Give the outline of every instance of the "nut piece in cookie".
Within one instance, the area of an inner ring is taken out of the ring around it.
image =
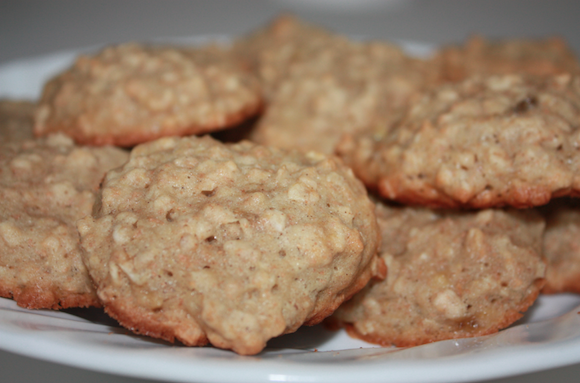
[[[35,104],[27,101],[19,101],[4,99],[0,99],[0,144],[12,141],[20,141],[33,138],[33,115],[35,108]]]
[[[100,305],[88,274],[80,255],[81,250],[75,222],[91,213],[99,184],[106,171],[123,164],[128,158],[128,153],[113,147],[93,148],[75,146],[71,139],[60,133],[46,137],[32,140],[5,142],[0,143],[0,296],[14,299],[20,306],[28,308],[58,308],[93,306]]]
[[[339,153],[369,187],[377,189],[383,197],[411,204],[420,204],[435,207],[467,207],[482,208],[500,206],[530,207],[545,204],[553,197],[565,195],[578,195],[580,191],[580,157],[577,150],[580,140],[580,77],[567,75],[548,77],[530,77],[515,75],[475,77],[460,83],[443,85],[415,100],[402,119],[383,136],[370,134],[344,138],[339,146]]]
[[[377,216],[382,234],[382,246],[380,254],[387,264],[387,278],[383,281],[373,281],[352,299],[339,308],[328,322],[336,325],[345,325],[352,336],[383,345],[412,346],[447,339],[479,336],[494,333],[516,321],[535,300],[544,283],[545,264],[541,256],[541,239],[544,228],[544,220],[532,210],[508,212],[490,209],[477,212],[432,211],[427,209],[407,207],[391,207],[378,203]]]
[[[71,68],[57,76],[46,84],[35,116],[34,134],[42,136],[55,132],[63,132],[81,144],[130,146],[165,136],[199,134],[230,127],[256,114],[262,107],[260,84],[254,76],[242,68],[229,52],[214,46],[196,48],[153,46],[147,46],[130,43],[106,48],[93,56],[80,56]]]
[[[93,215],[77,222],[85,261],[106,311],[123,325],[139,333],[171,341],[175,339],[192,346],[210,344],[242,354],[256,354],[263,349],[270,338],[295,331],[301,325],[318,323],[333,312],[340,304],[362,288],[372,276],[384,276],[384,265],[376,256],[379,238],[374,209],[364,187],[338,159],[317,154],[288,153],[247,142],[226,145],[209,138],[163,138],[135,147],[127,165],[108,173],[103,184],[100,203]]]
[[[434,63],[440,67],[442,81],[460,81],[474,75],[528,74],[537,75],[554,75],[568,73],[580,74],[580,65],[575,55],[561,38],[551,38],[543,40],[521,40],[515,39],[509,40],[489,41],[480,36],[474,36],[466,42],[465,46],[451,46],[441,49],[437,55]]]
[[[542,291],[544,293],[560,293],[565,292],[580,293],[580,202],[575,199],[564,199],[553,201],[539,210],[546,216],[546,229],[544,237],[544,252],[548,265],[546,276],[546,284]]]

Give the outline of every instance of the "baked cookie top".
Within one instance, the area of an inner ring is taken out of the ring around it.
[[[81,306],[100,305],[80,256],[79,239],[75,224],[77,220],[91,213],[99,184],[106,171],[123,164],[128,158],[128,153],[113,147],[93,148],[75,146],[71,139],[61,134],[56,134],[45,138],[0,144],[0,296],[13,297],[20,306],[31,308],[61,308]]]
[[[426,87],[429,82],[430,72],[427,62],[406,56],[400,48],[385,42],[345,42],[340,46],[329,46],[319,50],[302,59],[301,63],[295,62],[285,78],[279,81],[278,87],[272,94],[269,105],[251,135],[251,139],[260,143],[287,149],[315,150],[332,155],[342,134],[347,133],[355,134],[365,129],[375,130],[377,126],[389,125],[398,118],[402,109],[414,93]]]
[[[544,252],[548,265],[546,276],[546,285],[541,292],[548,293],[558,293],[567,292],[580,293],[580,202],[575,199],[555,200],[541,209],[546,218],[546,229],[544,237]]]
[[[5,143],[11,141],[20,141],[33,138],[33,115],[35,107],[34,103],[27,101],[20,101],[4,99],[0,99],[0,143]]]
[[[407,207],[391,207],[378,203],[377,216],[382,236],[381,256],[387,264],[387,278],[383,281],[371,281],[368,286],[339,308],[331,318],[334,324],[344,324],[351,335],[380,345],[412,346],[445,339],[480,336],[496,332],[517,320],[534,301],[544,283],[545,264],[541,256],[541,240],[544,227],[543,219],[532,210],[509,212],[491,209],[474,212],[433,211],[427,209]]]
[[[460,83],[443,85],[415,100],[402,119],[383,135],[376,133],[344,138],[339,146],[339,152],[360,178],[370,187],[377,188],[383,197],[411,204],[420,204],[436,207],[469,207],[480,208],[508,205],[519,207],[528,207],[546,204],[552,197],[564,195],[578,195],[580,188],[579,156],[577,149],[580,144],[580,77],[565,75],[550,77],[530,77],[509,75],[472,78]]]
[[[137,332],[171,341],[175,338],[188,345],[203,345],[209,342],[217,347],[231,349],[240,354],[260,353],[269,338],[294,331],[303,324],[315,324],[333,312],[341,303],[363,287],[371,277],[384,273],[376,254],[379,239],[373,204],[368,198],[364,187],[338,159],[317,154],[288,153],[248,142],[227,145],[206,137],[166,138],[135,147],[126,166],[107,173],[98,206],[93,215],[77,222],[85,261],[106,311],[123,325]]]
[[[165,136],[198,134],[221,129],[234,125],[255,114],[261,109],[262,102],[259,82],[254,76],[240,66],[229,52],[215,46],[193,48],[161,46],[149,46],[130,43],[105,48],[93,56],[80,56],[71,68],[55,77],[45,85],[35,118],[34,133],[41,136],[55,132],[63,132],[81,144],[130,146]]]
[[[438,53],[435,62],[440,68],[442,81],[460,81],[474,75],[528,74],[537,75],[554,75],[568,73],[578,74],[580,70],[580,65],[574,53],[561,38],[550,38],[541,40],[528,39],[488,40],[480,36],[474,36],[461,46],[450,46],[442,48]]]
[[[349,40],[320,27],[302,21],[292,15],[286,14],[276,18],[269,24],[235,41],[233,45],[233,51],[258,77],[262,84],[266,98],[270,99],[282,80],[289,76],[293,66],[310,60],[312,56],[323,56],[328,53],[349,45]]]

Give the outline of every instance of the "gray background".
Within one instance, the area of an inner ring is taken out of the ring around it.
[[[274,0],[270,1],[252,0],[225,1],[111,0],[89,1],[72,0],[62,1],[57,0],[17,1],[0,0],[0,64],[13,60],[35,56],[59,50],[84,47],[88,45],[150,39],[160,37],[185,36],[201,34],[241,34],[259,26],[283,10],[291,10],[306,19],[343,33],[392,40],[412,40],[437,44],[461,41],[475,33],[493,37],[539,37],[557,35],[564,37],[576,52],[580,52],[580,1],[498,0],[471,1],[467,0],[393,0],[367,6],[359,5],[355,10],[337,6],[331,7],[320,4],[329,1],[317,0],[319,5],[305,4],[309,0]],[[90,382],[133,383],[148,381],[87,371],[36,360],[0,351],[0,382],[19,383]],[[572,366],[514,377],[490,381],[496,383],[535,383],[553,381],[564,383],[577,383],[580,379],[580,364]]]

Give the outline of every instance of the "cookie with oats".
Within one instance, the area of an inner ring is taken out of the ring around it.
[[[233,51],[258,77],[262,84],[265,96],[269,100],[282,81],[289,76],[293,66],[306,61],[310,61],[312,56],[323,56],[327,53],[350,44],[349,40],[322,28],[302,21],[292,15],[286,14],[276,18],[266,26],[234,41]]]
[[[270,338],[295,331],[299,326],[318,323],[375,276],[384,276],[384,265],[376,256],[379,239],[373,204],[368,198],[365,188],[337,158],[313,154],[289,153],[244,141],[237,144],[224,144],[207,137],[166,138],[135,147],[127,165],[106,174],[98,207],[91,216],[77,222],[85,261],[106,311],[123,325],[139,333],[171,341],[176,339],[190,346],[210,344],[220,348],[231,349],[240,354],[256,354],[263,349]]]
[[[45,86],[35,116],[34,134],[41,136],[56,132],[64,132],[80,144],[129,146],[166,136],[199,134],[230,127],[258,113],[262,105],[261,89],[258,80],[240,65],[228,51],[216,46],[194,48],[161,46],[149,46],[130,43],[116,46],[110,46],[92,56],[85,55],[78,58],[72,67],[49,81]]]
[[[485,210],[473,212],[439,211],[409,207],[392,207],[379,203],[377,207],[377,217],[382,235],[380,255],[386,262],[388,271],[386,280],[372,282],[337,310],[329,322],[333,325],[345,326],[351,336],[386,346],[393,345],[401,347],[412,346],[448,339],[480,336],[494,333],[519,319],[536,298],[544,283],[545,265],[541,255],[541,241],[544,225],[542,217],[533,210],[521,211]]]
[[[328,154],[332,154],[342,133],[349,132],[355,134],[364,129],[374,129],[379,126],[388,125],[399,117],[399,110],[418,89],[422,89],[436,79],[436,72],[429,68],[427,61],[408,57],[400,47],[384,42],[358,42],[301,21],[293,16],[285,15],[274,20],[271,24],[237,41],[234,45],[234,50],[259,76],[263,84],[268,101],[267,110],[249,136],[252,141],[285,149],[315,150]]]
[[[541,209],[546,218],[546,229],[544,237],[544,255],[548,263],[546,278],[546,285],[543,289],[542,293],[560,293],[565,292],[580,293],[580,202],[575,199],[555,200]]]
[[[20,141],[33,138],[33,115],[35,107],[34,103],[27,101],[21,101],[5,99],[0,99],[0,143],[5,143],[11,141]]]
[[[426,87],[429,82],[430,72],[426,61],[407,57],[401,49],[387,43],[365,42],[349,42],[338,47],[330,45],[319,49],[300,63],[295,63],[291,71],[274,92],[266,111],[249,137],[259,143],[287,149],[315,150],[332,155],[342,134],[347,133],[356,134],[362,130],[391,125],[399,116],[401,111],[413,94]]]
[[[106,171],[123,164],[128,159],[128,153],[113,147],[94,148],[76,146],[70,138],[57,134],[45,138],[0,144],[0,296],[14,299],[22,307],[38,309],[43,308],[57,309],[71,307],[96,306],[100,305],[86,269],[81,259],[79,238],[75,221],[91,213],[99,184]]]
[[[442,48],[438,53],[435,62],[441,70],[441,81],[460,81],[474,75],[530,74],[535,75],[553,75],[569,73],[574,74],[580,73],[580,65],[574,53],[561,38],[534,39],[488,40],[480,36],[473,36],[462,46],[450,46]]]
[[[346,137],[341,141],[338,151],[345,161],[369,187],[375,188],[386,198],[410,204],[420,204],[435,207],[467,207],[480,208],[509,205],[521,208],[546,204],[552,197],[580,194],[580,157],[577,150],[580,140],[580,77],[567,75],[552,77],[530,77],[515,75],[506,76],[475,77],[460,83],[443,85],[414,100],[402,119],[384,135],[367,134],[356,137]]]

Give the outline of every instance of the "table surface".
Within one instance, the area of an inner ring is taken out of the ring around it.
[[[148,40],[152,38],[215,34],[238,35],[262,25],[282,11],[291,11],[307,20],[345,34],[392,40],[409,40],[437,44],[460,42],[475,33],[490,37],[540,37],[557,35],[563,37],[576,52],[580,52],[580,2],[572,0],[440,0],[436,1],[420,0],[230,0],[199,1],[195,0],[109,0],[89,1],[67,0],[22,0],[16,1],[0,0],[0,64],[11,61],[57,51],[85,47],[93,44]],[[32,359],[0,350],[0,381],[12,382],[45,383],[74,381],[79,382],[137,383],[150,381],[93,372]],[[580,364],[572,366],[485,382],[492,383],[535,383],[551,381],[562,383],[577,383],[580,372]],[[355,1],[359,4],[355,8],[350,5]]]

